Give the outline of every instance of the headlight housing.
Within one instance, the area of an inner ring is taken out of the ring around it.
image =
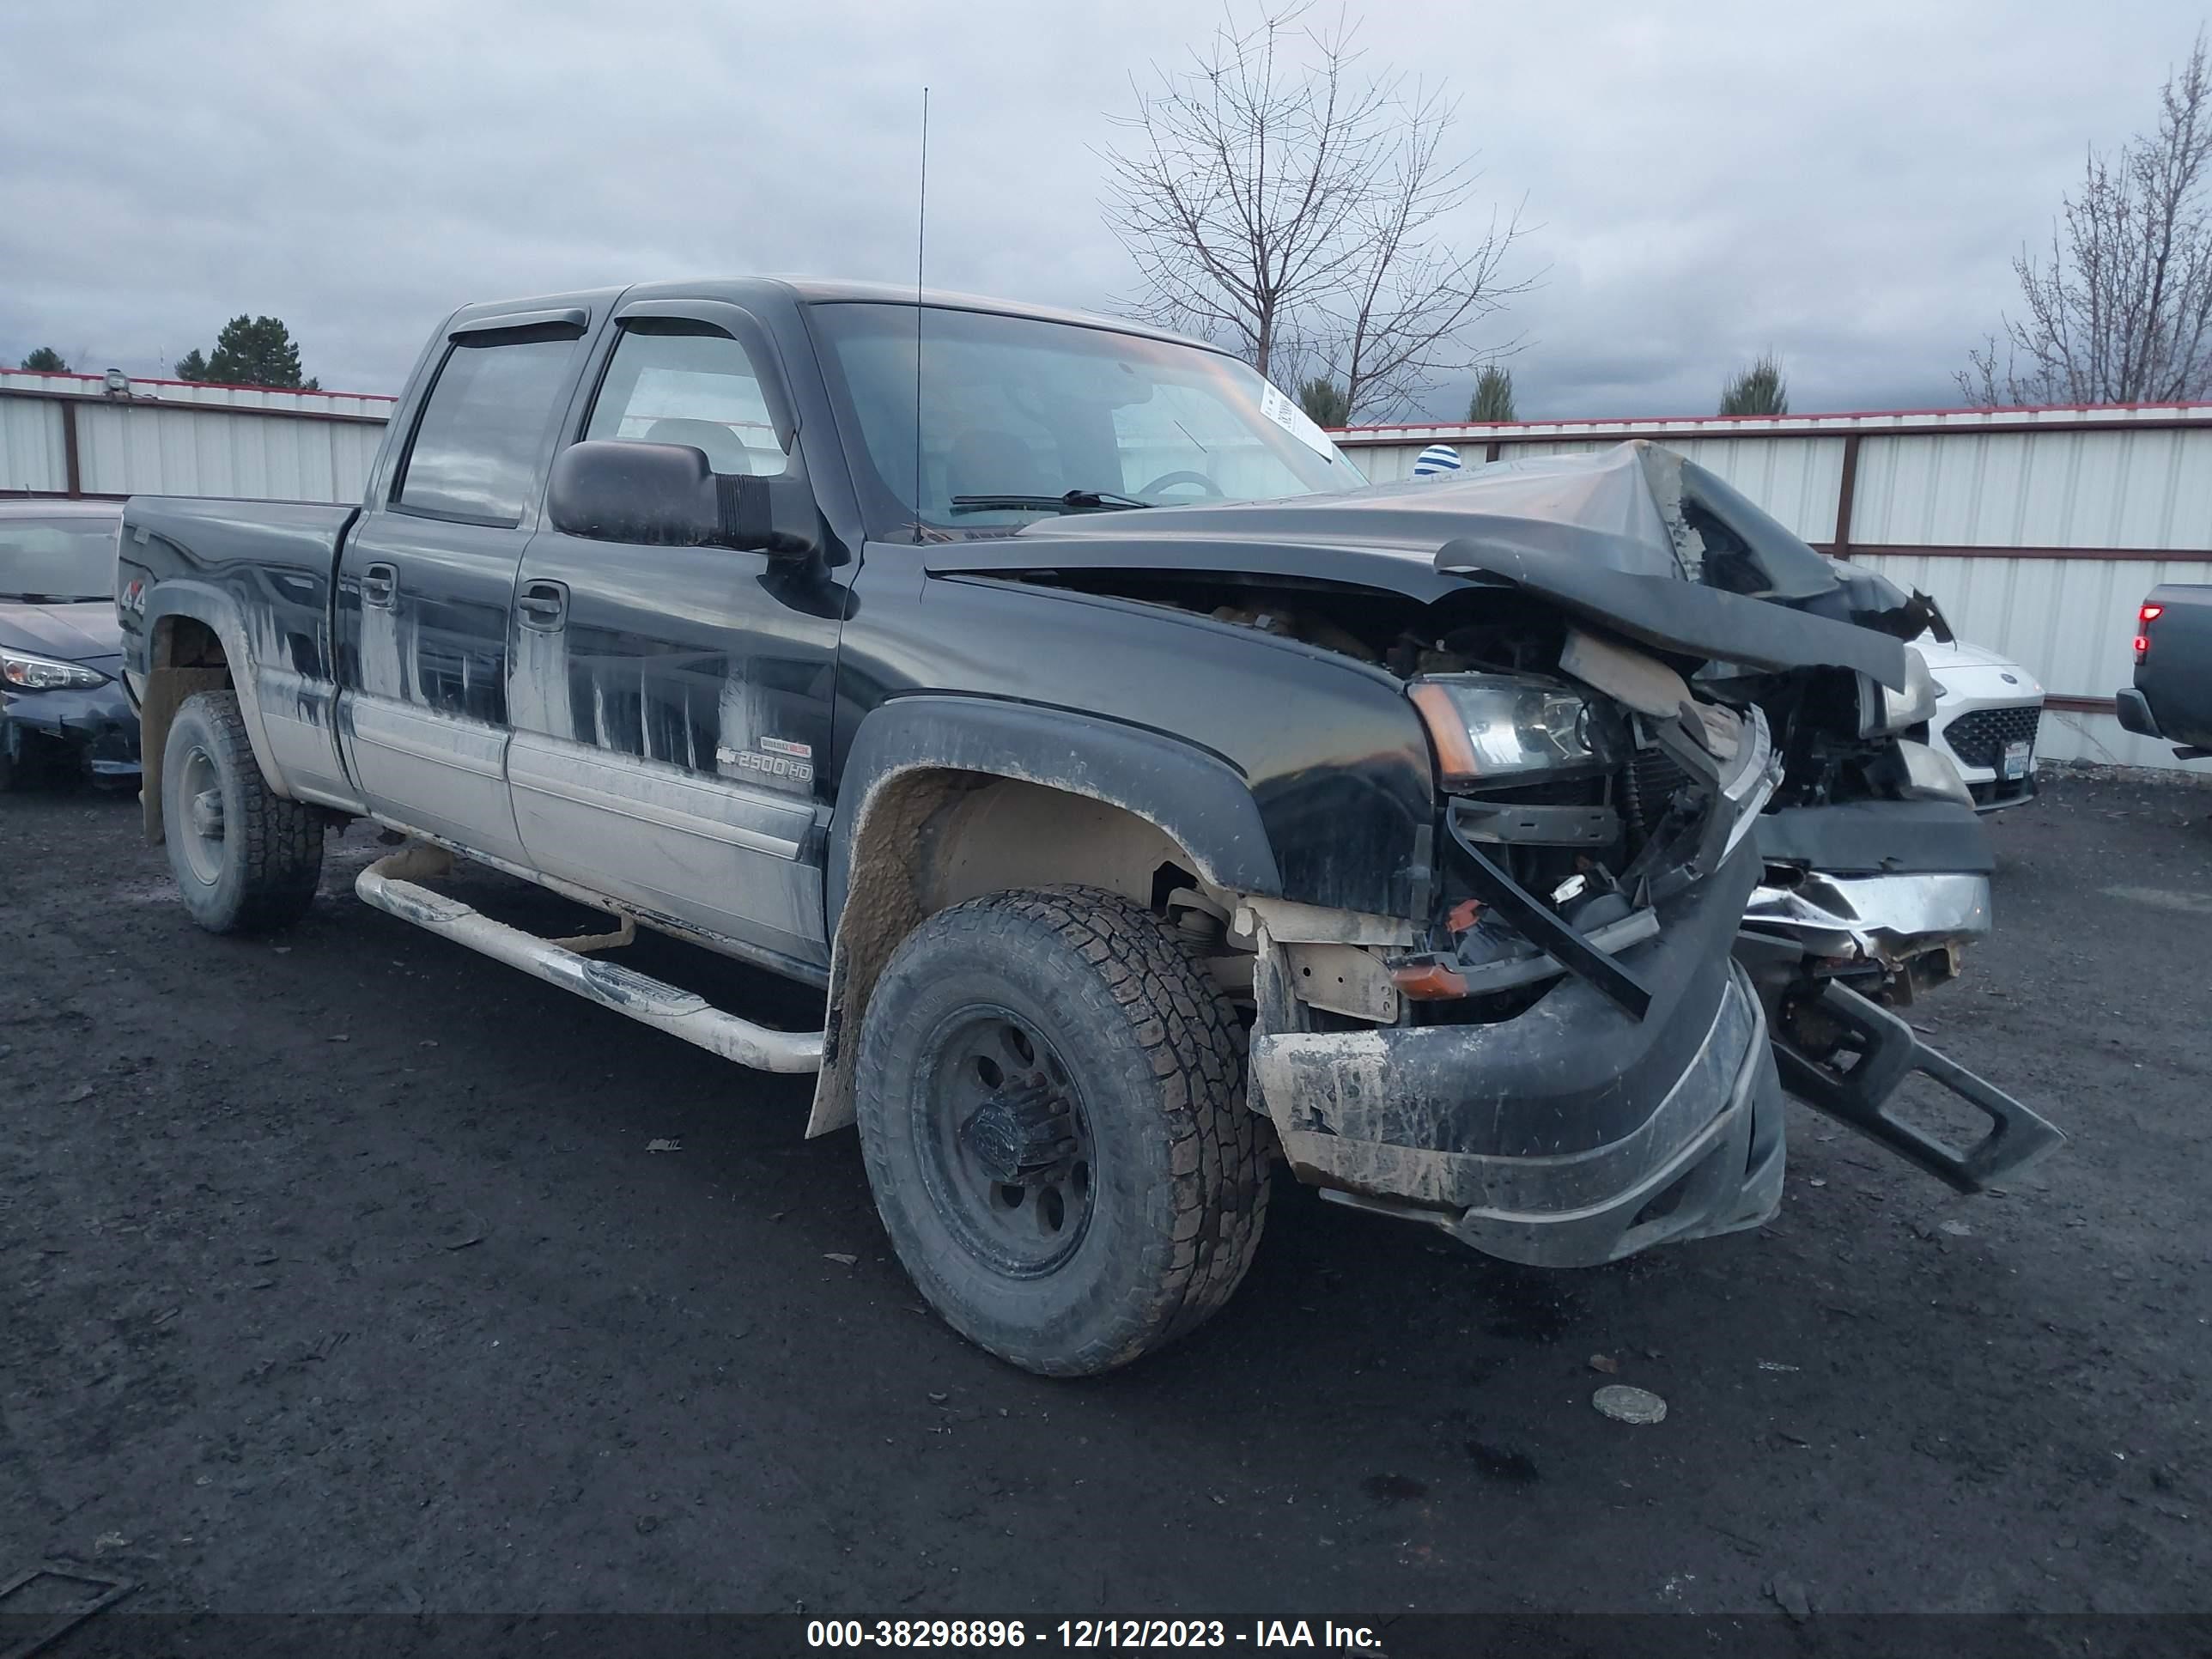
[[[1909,645],[1903,649],[1906,662],[1905,687],[1898,691],[1868,675],[1860,676],[1860,736],[1866,738],[1893,735],[1929,720],[1935,715],[1941,691],[1919,651]]]
[[[1408,691],[1428,730],[1447,791],[1602,770],[1606,763],[1598,710],[1583,695],[1554,682],[1508,675],[1456,674],[1425,678],[1413,682]]]
[[[0,681],[15,689],[32,691],[89,689],[107,683],[108,676],[80,665],[0,647]]]

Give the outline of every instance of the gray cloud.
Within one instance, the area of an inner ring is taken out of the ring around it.
[[[222,0],[172,8],[84,0],[0,16],[0,60],[13,65],[0,125],[0,357],[52,343],[83,366],[158,373],[240,309],[283,316],[326,387],[396,391],[431,322],[459,300],[690,274],[792,270],[903,280],[912,273],[919,86],[932,84],[931,282],[1112,310],[1134,276],[1099,216],[1100,147],[1149,59],[1176,59],[1213,14],[1166,0],[1064,9],[1030,4],[507,4],[316,7]],[[2198,14],[2174,3],[1929,6],[1924,2],[1832,8],[1466,5],[1376,9],[1361,28],[1372,59],[1449,82],[1492,200],[1528,200],[1527,270],[1544,276],[1498,325],[1528,342],[1513,362],[1524,416],[1707,411],[1733,365],[1768,346],[1784,354],[1798,409],[1903,406],[1952,401],[1949,373],[2012,298],[2009,255],[2046,227],[2089,142],[2113,146],[2148,121],[2165,65],[2186,48]],[[1467,389],[1443,386],[1430,412],[1461,413]]]

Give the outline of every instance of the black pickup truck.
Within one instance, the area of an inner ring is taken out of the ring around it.
[[[962,1333],[1024,1367],[1070,1375],[1120,1364],[1195,1326],[1229,1297],[1253,1257],[1277,1160],[1335,1199],[1431,1224],[1497,1256],[1569,1267],[1758,1224],[1779,1202],[1784,1157],[1781,1081],[1968,1189],[2047,1147],[2056,1132],[1976,1080],[1991,1134],[1958,1156],[1884,1115],[1887,1091],[1915,1066],[1959,1085],[1867,991],[1898,966],[1862,953],[1987,926],[1987,848],[1956,772],[1913,737],[1934,694],[1908,639],[1926,615],[1845,578],[1716,477],[1647,445],[1400,489],[1369,489],[1324,433],[1239,361],[1194,342],[1095,317],[854,285],[745,280],[562,295],[456,311],[421,356],[358,508],[136,498],[121,534],[118,604],[151,769],[144,810],[193,916],[214,932],[282,926],[312,900],[326,828],[366,816],[410,838],[356,882],[364,901],[748,1066],[817,1073],[810,1133],[858,1124],[881,1218],[921,1291]],[[819,988],[820,1030],[777,1030],[605,958],[642,925]],[[550,942],[485,917],[435,887],[457,854],[540,884],[613,916],[605,936]]]
[[[2154,589],[2139,608],[2134,646],[2134,684],[2116,693],[2117,714],[2124,729],[2172,743],[2179,759],[2212,758],[2212,585],[2164,584]]]

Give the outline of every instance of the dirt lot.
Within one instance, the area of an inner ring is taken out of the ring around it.
[[[96,1564],[140,1581],[139,1608],[830,1610],[875,1614],[1771,1608],[1771,1582],[1794,1578],[1817,1610],[2201,1610],[2212,1579],[2204,1203],[2212,1133],[2212,792],[2072,781],[1999,823],[1998,937],[1915,1017],[1959,1056],[2058,1118],[2074,1142],[2004,1195],[1966,1200],[1801,1112],[1784,1213],[1768,1230],[1582,1274],[1526,1273],[1283,1189],[1257,1268],[1230,1312],[1195,1341],[1128,1374],[1080,1386],[1033,1381],[970,1349],[921,1310],[879,1234],[851,1136],[803,1142],[804,1088],[744,1073],[365,908],[349,893],[370,838],[336,842],[317,913],[282,941],[222,942],[189,927],[126,800],[49,792],[0,799],[0,902],[9,951],[0,1029],[0,1580],[43,1559]],[[1592,1410],[1595,1353],[1669,1402],[1662,1425],[1629,1428]]]

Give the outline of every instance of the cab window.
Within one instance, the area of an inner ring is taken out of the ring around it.
[[[465,337],[453,344],[428,397],[392,500],[403,511],[473,523],[511,526],[519,523],[537,483],[539,466],[577,342],[573,331],[551,335]]]
[[[657,319],[623,326],[584,433],[586,439],[631,441],[688,446],[702,451],[716,474],[774,476],[787,468],[756,374],[743,345],[703,324]]]

